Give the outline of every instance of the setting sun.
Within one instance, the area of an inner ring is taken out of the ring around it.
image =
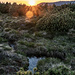
[[[29,5],[33,6],[34,4],[35,6],[35,0],[29,0]]]

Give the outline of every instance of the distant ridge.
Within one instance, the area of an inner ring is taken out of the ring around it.
[[[46,4],[46,3],[51,5],[55,4],[56,6],[60,6],[64,4],[68,4],[72,3],[73,4],[74,3],[75,5],[75,1],[59,1],[57,2],[50,2],[52,3],[47,2],[39,3],[42,4]]]

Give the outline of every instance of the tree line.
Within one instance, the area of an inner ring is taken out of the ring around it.
[[[61,11],[60,10],[68,7],[69,8],[73,11],[75,10],[75,4],[70,4],[72,3],[68,4],[66,4],[59,6],[54,5],[56,4],[50,5],[46,3],[44,4],[39,4],[35,6],[28,6],[24,4],[18,4],[14,2],[13,4],[7,2],[5,3],[1,3],[0,1],[0,13],[9,14],[13,16],[26,16],[26,14],[28,11],[32,11],[34,15],[35,16],[39,16],[44,14],[45,13],[50,11],[54,9],[57,9],[57,11]]]

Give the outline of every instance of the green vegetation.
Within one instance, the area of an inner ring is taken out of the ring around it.
[[[10,69],[12,71],[20,70],[17,72],[17,75],[75,75],[75,67],[74,69],[75,64],[73,62],[75,59],[75,4],[66,4],[59,6],[54,5],[56,4],[50,5],[46,4],[42,5],[42,4],[34,6],[27,6],[23,4],[19,4],[19,5],[15,3],[12,4],[7,2],[5,3],[0,3],[0,29],[0,41],[1,45],[0,46],[0,56],[4,57],[2,58],[0,58],[1,59],[0,64],[0,69],[0,73],[3,73],[3,69],[4,70],[8,71],[5,74],[8,72],[9,72],[9,75],[15,75],[12,73],[10,74],[10,73]],[[29,65],[28,61],[26,56],[29,56],[27,55],[32,56],[46,56],[50,58],[46,58],[39,61],[37,65],[37,69],[36,67],[33,69],[34,73],[33,73],[30,71],[25,71],[28,69],[28,65]],[[26,15],[26,14],[29,10],[30,11],[33,13],[33,17],[29,18]],[[11,46],[15,48],[12,48],[16,50],[12,50],[12,49],[10,46]],[[26,58],[23,59],[22,57],[22,55]],[[24,60],[27,60],[27,61],[24,62]],[[20,67],[24,67],[22,68],[20,69]],[[9,46],[7,44],[11,45]],[[34,11],[33,9],[34,7]],[[22,58],[23,60],[22,62]],[[15,70],[14,69],[15,67]]]
[[[68,32],[70,30],[68,29],[75,28],[75,24],[74,26],[75,20],[73,14],[74,16],[75,12],[70,11],[70,9],[66,8],[66,9],[59,11],[61,12],[57,12],[55,13],[51,12],[51,13],[52,14],[48,13],[43,17],[37,21],[36,25],[36,29],[41,30],[45,30],[52,33],[53,34],[54,32],[54,34],[59,32],[60,33]]]
[[[69,51],[70,49],[74,48],[75,44],[73,41],[69,40],[68,36],[57,36],[53,38],[52,40],[46,39],[45,38],[42,38],[37,40],[37,43],[36,43],[37,45],[41,43],[43,46],[45,46],[50,53],[50,51]],[[37,43],[38,43],[38,44]]]
[[[63,64],[63,63],[60,59],[54,58],[47,58],[43,59],[39,61],[38,62],[37,67],[39,72],[41,73],[48,70],[50,68],[56,67],[57,66],[61,64]]]
[[[6,41],[8,40],[1,37],[0,38],[0,43],[4,42],[8,42]]]
[[[75,71],[72,71],[67,67],[63,65],[64,66],[57,66],[59,67],[49,69],[48,71],[43,74],[45,75],[74,75],[75,73]]]
[[[25,42],[25,45],[29,47],[35,47],[35,43],[31,42]]]
[[[0,42],[2,42],[2,38],[0,36]]]
[[[21,70],[16,73],[18,75],[22,75],[22,74],[26,75],[75,75],[75,71],[71,71],[71,69],[70,69],[64,65],[60,65],[62,66],[59,66],[55,68],[51,68],[47,70],[47,71],[42,73],[42,74],[39,73],[41,72],[37,72],[37,70],[33,72],[35,73],[33,73],[30,71],[24,71],[24,69],[23,68],[19,69]]]
[[[26,56],[24,52],[20,51],[16,51],[17,54],[22,54],[20,55]],[[24,49],[25,49],[25,48],[24,47]]]
[[[9,51],[13,49],[9,46],[3,46],[4,51],[5,50],[8,50]]]
[[[36,37],[42,37],[46,35],[47,33],[44,31],[37,31],[39,32],[35,32],[34,35]]]
[[[5,28],[4,31],[9,32],[11,29],[12,28]]]
[[[22,37],[34,39],[34,36],[28,33],[26,33],[22,35],[24,36]]]
[[[1,15],[2,15],[1,11],[0,14]]]
[[[75,29],[70,29],[68,33],[69,39],[69,40],[73,40],[71,41],[75,42]]]
[[[30,71],[24,71],[24,69],[22,68],[15,74],[19,75],[23,75],[21,74],[28,75],[41,75],[39,74],[41,73],[37,72],[37,68],[36,67],[34,68],[33,69],[34,72],[33,73]]]
[[[35,43],[33,42],[21,41],[18,42],[22,45],[26,45],[28,47],[35,47]]]

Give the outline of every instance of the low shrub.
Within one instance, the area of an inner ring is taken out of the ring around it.
[[[34,47],[35,45],[35,43],[33,42],[21,41],[18,42],[22,45],[26,45],[28,47]]]
[[[67,67],[63,65],[61,66],[59,66],[55,68],[51,68],[46,71],[45,72],[41,74],[41,73],[37,71],[35,73],[35,70],[32,74],[32,71],[24,71],[24,69],[22,68],[17,72],[15,73],[18,75],[75,75],[75,71],[72,71]]]
[[[17,72],[15,73],[18,75],[23,75],[21,74],[26,75],[41,75],[39,74],[41,73],[37,72],[36,68],[37,69],[36,67],[34,68],[33,69],[34,72],[32,74],[32,71],[24,71],[24,69],[22,68]]]
[[[0,43],[3,42],[7,42],[7,39],[5,39],[1,37],[0,38]]]
[[[51,32],[52,34],[57,32],[61,33],[66,32],[68,32],[69,29],[74,28],[75,28],[75,23],[74,25],[75,21],[74,16],[73,16],[75,13],[75,12],[69,11],[71,10],[67,8],[63,10],[62,10],[59,12],[52,14],[54,13],[48,13],[43,17],[37,21],[36,25],[36,29],[39,30],[46,30],[47,32]]]
[[[12,29],[10,28],[5,28],[4,31],[6,32],[8,32]]]
[[[64,66],[58,66],[57,68],[53,68],[49,69],[46,73],[45,71],[45,74],[52,75],[74,75],[75,73],[74,71],[72,71],[67,67],[63,65]]]
[[[16,51],[17,54],[20,54],[25,56],[25,53],[21,51]]]
[[[1,11],[0,14],[1,15],[2,15]]]
[[[31,42],[25,42],[25,45],[29,47],[34,47],[35,45],[35,43]]]
[[[0,36],[0,42],[2,42],[2,38]]]

